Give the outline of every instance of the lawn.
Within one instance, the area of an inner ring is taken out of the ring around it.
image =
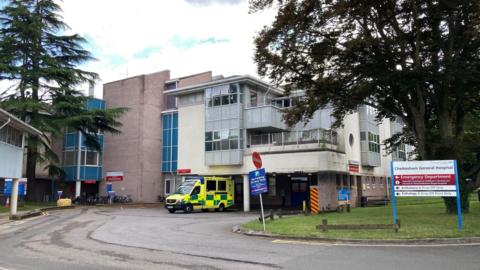
[[[17,211],[27,211],[41,208],[53,206],[57,206],[55,202],[50,202],[46,203],[42,202],[25,202],[25,205],[22,207],[18,206]],[[10,208],[8,206],[8,208],[3,205],[0,205],[0,213],[8,213]]]
[[[470,213],[463,213],[463,230],[459,233],[457,225],[457,215],[446,214],[442,198],[399,198],[397,206],[397,217],[401,222],[401,228],[397,234],[392,230],[340,230],[324,232],[315,229],[316,225],[321,224],[322,219],[327,219],[329,224],[352,224],[393,223],[392,210],[391,205],[384,207],[354,208],[350,213],[333,213],[305,216],[292,216],[265,222],[267,231],[278,235],[304,237],[332,238],[339,239],[410,239],[433,238],[480,237],[480,204],[476,196],[472,196],[470,204]],[[242,225],[244,229],[263,230],[262,223],[257,220]]]

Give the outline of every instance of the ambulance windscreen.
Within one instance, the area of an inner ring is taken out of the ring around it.
[[[194,181],[187,181],[183,183],[182,184],[176,191],[175,194],[190,194],[190,193],[194,186],[196,182]]]

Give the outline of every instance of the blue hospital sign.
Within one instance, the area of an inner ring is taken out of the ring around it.
[[[259,195],[259,194],[268,192],[268,187],[266,177],[266,173],[264,168],[252,171],[249,172],[250,188],[250,190],[252,195]]]

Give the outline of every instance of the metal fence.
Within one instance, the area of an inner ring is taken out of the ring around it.
[[[317,143],[320,144],[324,143],[329,144],[337,145],[337,134],[335,131],[322,129],[312,129],[314,130],[298,131],[294,131],[273,133],[269,133],[254,135],[249,136],[249,146],[258,145],[269,145],[280,146],[284,145],[305,144]]]

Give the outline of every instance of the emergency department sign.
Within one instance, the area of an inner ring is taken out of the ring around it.
[[[404,196],[414,197],[415,196],[438,197],[457,197],[457,192],[455,162],[454,160],[439,160],[435,161],[419,161],[397,162],[393,162],[393,169],[394,188],[395,196],[399,197]]]
[[[399,162],[391,161],[392,191],[392,206],[394,223],[396,224],[397,220],[397,216],[396,197],[415,197],[419,196],[432,197],[456,197],[457,205],[458,229],[462,230],[463,225],[460,198],[460,193],[458,181],[458,173],[456,160],[433,160],[429,161],[403,161]]]
[[[252,171],[249,172],[250,188],[252,196],[253,195],[260,195],[260,194],[268,192],[268,187],[266,177],[265,169],[264,168]]]

